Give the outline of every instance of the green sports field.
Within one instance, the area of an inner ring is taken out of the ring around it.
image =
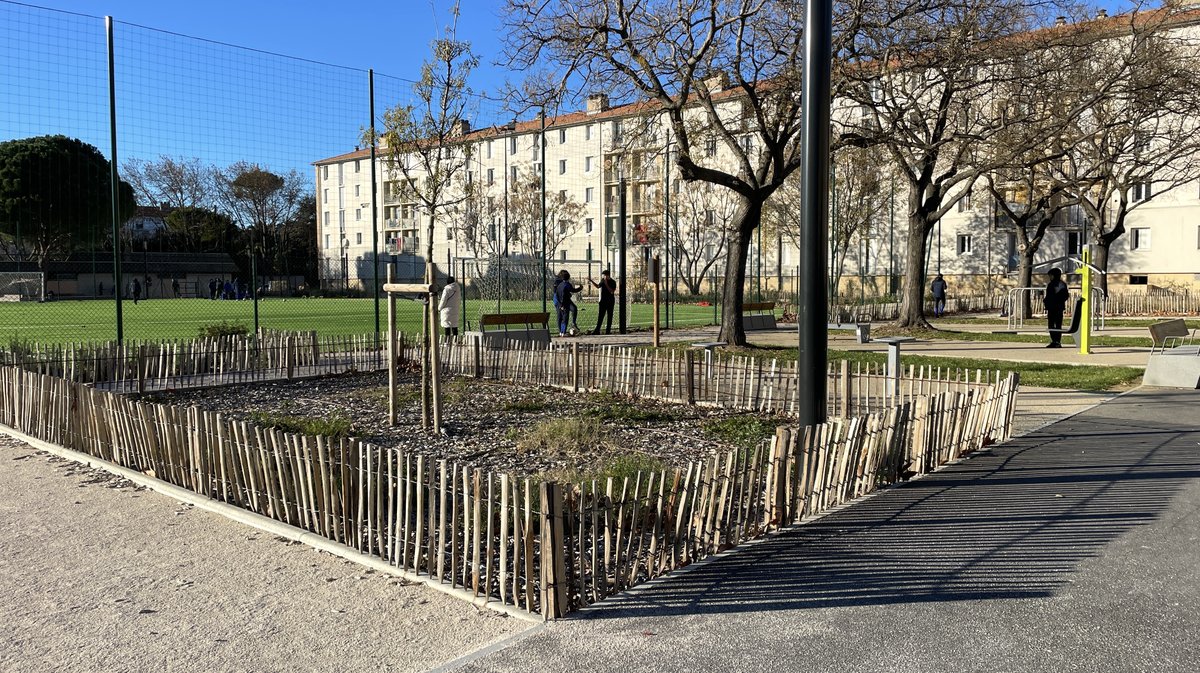
[[[41,304],[30,302],[0,303],[0,340],[20,339],[48,343],[112,339],[116,337],[116,309],[112,300],[68,300]],[[130,301],[123,302],[124,334],[126,339],[194,338],[202,326],[219,322],[231,321],[254,327],[253,302],[197,299],[149,299],[135,305]],[[259,301],[259,325],[264,328],[283,330],[314,330],[327,336],[372,333],[375,325],[373,299],[313,298],[287,299],[271,298]],[[481,313],[541,311],[541,301],[504,301],[498,309],[494,301],[468,300],[465,318],[473,329]],[[673,307],[675,324],[681,326],[713,324],[714,315],[712,306],[678,304]],[[419,331],[421,306],[413,301],[398,301],[397,321],[401,330],[411,333]],[[644,327],[651,325],[652,308],[645,303],[629,306],[629,326]],[[596,325],[596,304],[582,304],[578,319],[581,330],[590,330]],[[380,301],[381,325],[386,318],[386,301]]]

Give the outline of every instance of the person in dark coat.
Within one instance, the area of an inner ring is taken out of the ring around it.
[[[605,324],[605,334],[611,334],[611,327],[617,284],[611,277],[609,269],[601,271],[601,278],[599,282],[589,280],[593,286],[600,290],[598,319],[595,329],[590,333],[594,335],[599,334],[601,325]]]
[[[1047,322],[1051,340],[1047,347],[1052,348],[1061,348],[1061,332],[1064,313],[1070,298],[1070,293],[1067,284],[1061,279],[1062,273],[1060,269],[1056,267],[1049,271],[1050,280],[1046,287],[1043,302],[1045,308],[1047,312]]]
[[[133,303],[137,304],[142,294],[142,285],[139,280],[135,278],[132,282],[132,293]]]
[[[569,271],[562,270],[559,275],[563,281],[556,286],[555,293],[558,300],[560,323],[560,337],[565,336],[570,328],[574,327],[577,334],[577,315],[578,309],[571,296],[582,291],[582,286],[577,286],[571,283]]]
[[[930,287],[934,301],[934,311],[935,317],[942,317],[945,312],[948,285],[940,272],[932,282]]]

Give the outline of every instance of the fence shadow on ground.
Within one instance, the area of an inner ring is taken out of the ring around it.
[[[919,480],[904,485],[809,524],[798,527],[643,590],[608,600],[580,616],[598,618],[751,612],[949,601],[1048,597],[1055,593],[1085,561],[1101,554],[1105,546],[1133,528],[1156,520],[1186,481],[1200,478],[1200,454],[1195,448],[1200,430],[1182,423],[1173,428],[1152,427],[1133,419],[1116,420],[1100,416],[1067,420]],[[1112,402],[1120,416],[1135,409],[1136,395]]]

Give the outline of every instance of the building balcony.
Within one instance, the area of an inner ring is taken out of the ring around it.
[[[411,217],[409,218],[393,218],[384,220],[384,230],[392,230],[415,229],[419,226],[416,217]]]
[[[385,252],[392,255],[405,254],[417,254],[420,247],[420,241],[419,237],[403,237],[389,241],[385,245]]]

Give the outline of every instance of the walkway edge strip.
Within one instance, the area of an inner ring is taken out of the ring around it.
[[[194,492],[122,466],[33,437],[0,423],[0,431],[35,448],[74,462],[105,471],[174,499],[270,534],[301,543],[365,567],[413,582],[423,584],[435,590],[476,606],[488,609],[535,624],[544,624],[542,617],[496,601],[485,601],[465,590],[450,587],[433,579],[391,565],[381,559],[364,554],[348,546],[304,530],[229,504],[211,499]]]

